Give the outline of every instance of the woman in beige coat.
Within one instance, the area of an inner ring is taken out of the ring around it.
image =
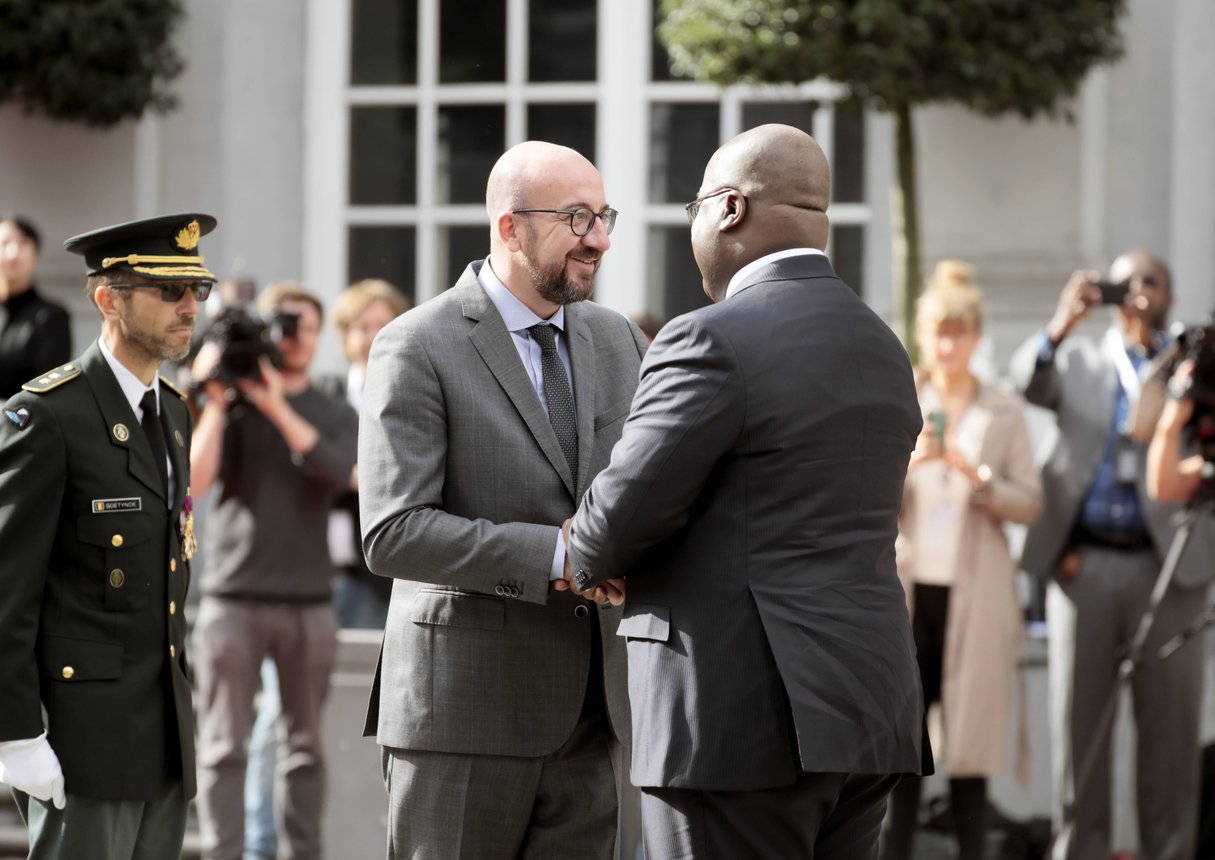
[[[1022,636],[1022,614],[1015,586],[1015,570],[1003,528],[1006,522],[1029,524],[1041,509],[1041,490],[1021,400],[974,377],[969,362],[981,333],[981,293],[971,285],[970,267],[956,261],[942,261],[917,307],[917,335],[923,362],[916,379],[926,424],[909,464],[900,523],[899,572],[907,592],[926,703],[941,703],[945,744],[933,753],[949,775],[950,799],[959,845],[959,860],[982,860],[985,831],[987,776],[1004,769],[1016,652]],[[904,779],[892,794],[882,844],[882,860],[907,860],[920,799],[921,779]]]

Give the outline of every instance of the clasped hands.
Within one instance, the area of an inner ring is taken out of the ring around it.
[[[569,554],[571,524],[572,518],[566,520],[562,526],[562,533],[566,550],[563,579],[554,581],[554,590],[559,591],[569,590],[582,597],[592,600],[601,606],[608,605],[618,606],[624,603],[624,579],[609,579],[584,591],[577,588],[573,580]]]

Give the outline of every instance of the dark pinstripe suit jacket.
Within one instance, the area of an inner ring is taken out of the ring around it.
[[[889,328],[835,275],[824,256],[797,256],[764,266],[725,302],[682,316],[665,326],[643,362],[641,384],[610,465],[589,487],[575,520],[570,561],[585,581],[628,575],[625,610],[619,631],[627,640],[633,732],[632,780],[636,786],[742,790],[788,785],[799,771],[868,773],[917,772],[921,767],[922,703],[907,612],[893,562],[897,520],[907,462],[922,423],[907,355]]]

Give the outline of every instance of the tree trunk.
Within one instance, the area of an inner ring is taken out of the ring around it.
[[[923,279],[918,212],[918,193],[916,181],[916,164],[911,106],[903,102],[893,109],[896,125],[898,183],[896,204],[893,208],[897,222],[894,237],[896,244],[896,259],[902,262],[896,284],[896,307],[901,324],[900,335],[914,363],[918,361],[918,346],[915,340],[914,326],[916,301],[920,294]]]

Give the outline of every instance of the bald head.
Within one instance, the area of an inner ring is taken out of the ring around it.
[[[698,197],[723,189],[737,190],[721,195],[716,205],[704,206],[693,225],[693,248],[704,279],[706,292],[715,300],[720,300],[733,273],[755,259],[777,251],[800,247],[825,249],[830,228],[826,213],[830,197],[830,169],[824,153],[811,136],[788,125],[768,124],[743,132],[720,147],[708,162]]]
[[[542,141],[526,141],[509,148],[496,162],[489,176],[486,193],[486,205],[491,222],[504,212],[534,205],[533,198],[560,188],[571,175],[591,173],[597,175],[595,167],[583,156],[571,148]]]

